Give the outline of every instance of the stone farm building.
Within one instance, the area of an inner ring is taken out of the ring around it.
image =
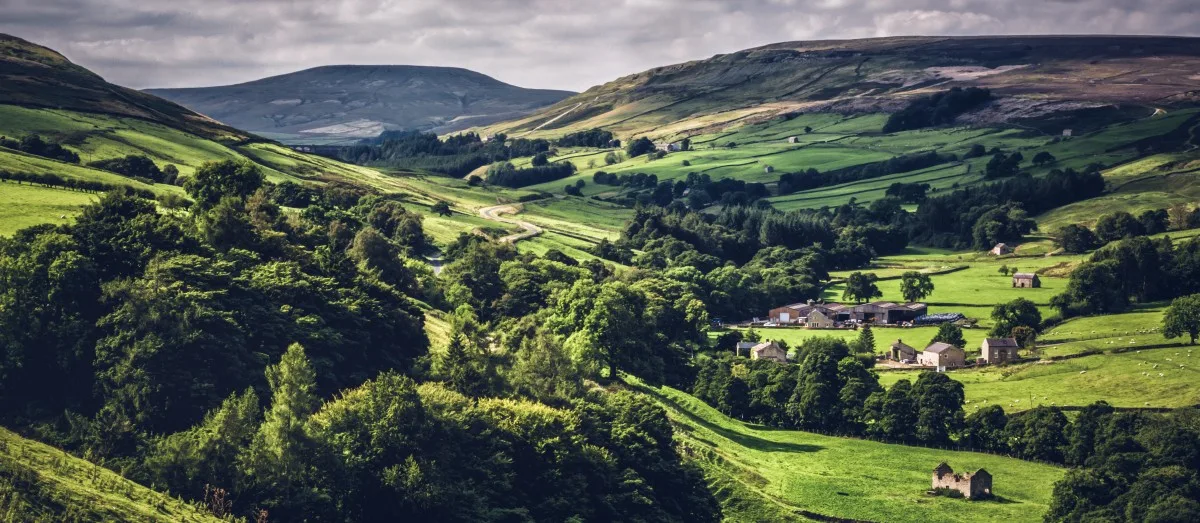
[[[792,144],[799,143],[799,140],[800,141],[798,136],[791,136],[787,138],[787,142]]]
[[[1040,279],[1036,273],[1014,273],[1012,277],[1012,287],[1017,288],[1040,288],[1041,284]]]
[[[904,322],[910,322],[927,313],[927,306],[922,303],[899,304],[890,302],[876,302],[854,305],[831,303],[815,303],[811,301],[804,303],[799,303],[788,305],[771,310],[768,315],[771,321],[781,325],[797,324],[823,328],[827,326],[813,324],[809,320],[813,312],[820,312],[819,320],[837,323],[852,322],[878,324],[898,324]]]
[[[754,360],[767,360],[779,363],[787,363],[787,357],[786,352],[776,343],[771,341],[767,341],[757,344],[750,348],[750,358]]]
[[[901,361],[905,360],[912,361],[916,361],[917,353],[916,349],[904,343],[899,338],[896,341],[890,344],[888,358],[894,361]]]
[[[681,150],[681,145],[677,142],[659,142],[654,144],[656,149],[660,151],[669,152],[675,152]]]
[[[932,489],[948,489],[960,492],[965,498],[977,498],[988,497],[992,495],[992,476],[985,469],[980,469],[974,473],[958,474],[946,463],[942,462],[933,470],[932,479]]]
[[[1013,249],[1004,243],[997,243],[989,252],[989,254],[997,256],[1009,254],[1013,253]]]
[[[981,358],[988,363],[993,364],[1004,363],[1018,359],[1018,352],[1019,346],[1014,338],[985,338],[981,345]]]
[[[965,350],[943,342],[935,342],[926,347],[923,352],[918,355],[917,360],[918,364],[931,367],[935,367],[940,370],[948,368],[956,368],[965,366]]]

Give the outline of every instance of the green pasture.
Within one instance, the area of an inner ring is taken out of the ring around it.
[[[81,211],[82,207],[94,201],[99,197],[95,194],[23,184],[19,185],[13,182],[0,182],[0,221],[0,237],[9,236],[21,229],[44,223],[58,224],[71,222]]]
[[[873,521],[959,522],[964,521],[1040,521],[1050,500],[1053,484],[1065,473],[1061,468],[993,455],[913,447],[756,426],[730,419],[692,396],[670,388],[653,388],[633,385],[658,401],[666,410],[676,429],[677,436],[709,474],[710,482],[731,484],[740,491],[758,494],[758,504],[725,505],[727,519],[752,520],[763,516],[774,519],[776,513],[803,510],[827,516]],[[931,469],[944,460],[957,470],[987,469],[995,478],[994,489],[998,499],[985,502],[929,496]]]
[[[226,520],[212,516],[209,512],[166,494],[160,493],[126,479],[114,472],[42,443],[26,439],[0,426],[0,519],[7,521],[91,521],[214,522]],[[13,478],[28,478],[24,482]]]

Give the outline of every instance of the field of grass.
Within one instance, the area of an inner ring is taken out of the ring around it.
[[[111,471],[44,444],[20,436],[0,427],[0,521],[24,522],[41,521],[123,521],[208,522],[225,521],[191,505],[128,480]]]
[[[1050,499],[1053,485],[1064,473],[1062,468],[992,455],[911,447],[754,426],[728,418],[692,396],[670,388],[653,388],[633,385],[657,400],[667,411],[681,441],[709,475],[710,483],[735,487],[740,494],[755,493],[757,503],[746,502],[744,496],[736,506],[725,497],[726,517],[734,521],[773,520],[776,513],[802,510],[827,516],[873,521],[1040,521]],[[933,467],[944,460],[957,470],[987,469],[995,478],[994,489],[999,500],[972,501],[927,495]]]
[[[1173,347],[1137,350],[1116,354],[1101,354],[1050,362],[1041,362],[951,371],[948,375],[964,384],[967,403],[964,407],[968,413],[986,405],[999,404],[1007,411],[1025,410],[1037,406],[1084,406],[1103,399],[1116,407],[1182,407],[1200,405],[1200,373],[1194,363],[1200,360],[1191,347],[1180,345]],[[880,384],[890,386],[901,379],[916,380],[917,371],[889,371],[880,373]]]
[[[1018,256],[991,257],[980,253],[960,253],[956,254],[910,249],[909,253],[878,258],[874,264],[879,270],[869,268],[860,270],[866,273],[876,272],[879,277],[894,276],[907,270],[941,270],[962,266],[967,269],[930,276],[936,290],[924,300],[929,306],[929,313],[960,312],[971,318],[978,319],[981,327],[991,327],[990,313],[993,306],[1021,297],[1031,300],[1038,305],[1044,318],[1053,313],[1048,301],[1065,288],[1070,267],[1081,260],[1081,256],[1024,257]],[[1027,272],[1049,271],[1056,276],[1043,273],[1040,277],[1043,287],[1034,289],[1020,289],[1011,287],[1011,278],[998,272],[1001,265]],[[899,278],[877,282],[885,301],[902,301]],[[842,284],[834,284],[826,290],[824,298],[829,301],[840,301],[843,288]],[[844,277],[854,271],[834,272],[833,277]]]
[[[82,207],[94,201],[98,195],[61,189],[27,185],[20,185],[10,182],[0,182],[0,218],[0,237],[10,236],[18,230],[44,223],[68,223],[80,212]]]

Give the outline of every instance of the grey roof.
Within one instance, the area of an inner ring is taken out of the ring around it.
[[[985,341],[989,347],[996,348],[1017,348],[1019,345],[1014,338],[986,338]]]
[[[925,352],[929,352],[939,354],[945,352],[949,350],[962,350],[950,344],[942,342],[937,342],[931,344],[924,349]]]
[[[1014,278],[1027,279],[1031,279],[1038,276],[1034,273],[1014,273],[1013,276]]]
[[[914,348],[904,343],[900,340],[897,340],[889,345],[894,348],[898,348],[910,350],[915,352]]]

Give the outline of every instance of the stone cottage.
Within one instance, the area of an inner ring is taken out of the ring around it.
[[[950,368],[956,368],[965,366],[965,350],[943,342],[935,342],[926,347],[922,353],[918,355],[918,363],[925,366],[934,367],[940,371]]]
[[[936,490],[943,488],[957,491],[967,498],[980,498],[992,496],[992,476],[985,469],[980,469],[974,473],[956,474],[947,463],[942,462],[933,470],[932,481],[932,488]]]
[[[1017,342],[1014,338],[985,338],[981,345],[981,356],[983,360],[990,364],[1004,363],[1018,359],[1018,352],[1019,346]]]
[[[776,342],[766,341],[756,345],[750,349],[750,355],[751,359],[756,360],[760,359],[774,361],[778,363],[787,363],[787,357],[786,353]]]
[[[898,338],[896,341],[890,344],[889,351],[889,359],[896,361],[908,360],[910,362],[916,360],[917,352],[914,348],[904,343]]]
[[[1017,288],[1040,288],[1041,284],[1040,279],[1036,273],[1014,273],[1012,277],[1012,287]]]

